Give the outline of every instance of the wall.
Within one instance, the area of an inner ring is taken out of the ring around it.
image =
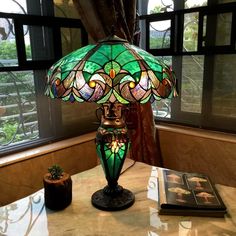
[[[74,138],[37,148],[13,155],[1,158],[0,161],[0,206],[2,206],[28,195],[42,188],[43,184],[42,180],[43,176],[47,171],[47,168],[53,164],[60,164],[66,173],[74,174],[91,168],[97,165],[97,158],[94,139],[95,137],[95,133],[91,133]]]
[[[210,131],[204,131],[197,129],[171,125],[165,125],[161,124],[157,126],[157,137],[160,141],[160,144],[164,167],[182,171],[199,172],[207,174],[216,183],[232,186],[236,187],[236,135]]]

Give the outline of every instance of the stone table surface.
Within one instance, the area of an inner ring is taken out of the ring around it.
[[[90,199],[92,194],[97,190],[104,187],[106,183],[103,171],[100,165],[87,171],[72,176],[73,186],[73,199],[71,205],[61,211],[51,211],[44,207],[44,193],[43,189],[29,196],[7,205],[0,208],[0,235],[15,236],[31,235],[34,236],[45,236],[50,235],[55,236],[59,235],[68,236],[82,236],[131,235],[140,236],[138,235],[158,236],[162,235],[195,236],[200,236],[225,235],[230,236],[236,235],[236,188],[220,185],[216,185],[219,192],[228,209],[228,214],[223,218],[216,218],[185,216],[174,216],[158,215],[157,207],[158,203],[157,174],[157,168],[137,161],[135,165],[130,168],[120,176],[119,184],[133,192],[136,200],[133,206],[126,210],[115,212],[107,212],[96,209],[91,204]],[[134,161],[126,159],[123,170],[130,166]]]

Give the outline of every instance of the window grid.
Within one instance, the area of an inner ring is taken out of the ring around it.
[[[11,19],[14,31],[17,56],[16,59],[19,63],[9,64],[0,64],[0,121],[1,125],[0,134],[0,156],[38,145],[71,136],[76,135],[63,132],[63,125],[61,109],[61,104],[57,101],[52,101],[43,95],[46,83],[45,78],[46,72],[50,66],[62,56],[62,47],[61,30],[70,29],[78,29],[80,32],[80,43],[78,47],[87,45],[88,41],[88,36],[80,20],[79,19],[63,18],[50,16],[28,15],[12,13],[4,13],[0,12],[0,19]],[[24,31],[27,29],[30,33],[30,41],[31,55],[29,55],[26,48]],[[39,48],[39,39],[43,36],[41,44],[43,48]],[[25,78],[21,78],[23,73],[26,73]],[[24,136],[24,140],[19,142],[22,136]],[[46,55],[48,51],[51,51],[50,55]],[[43,55],[38,59],[39,53]],[[6,90],[6,86],[12,89]],[[10,137],[5,137],[8,135],[13,135]],[[77,136],[80,131],[78,129]],[[11,110],[13,113],[9,113]]]
[[[236,121],[235,116],[231,114],[225,114],[219,115],[219,107],[215,104],[219,99],[227,101],[231,98],[231,110],[232,108],[232,103],[236,104],[236,100],[233,94],[235,90],[228,91],[227,97],[223,94],[216,99],[214,96],[219,89],[215,84],[220,84],[215,77],[221,73],[216,72],[219,61],[218,57],[233,58],[236,53],[236,30],[235,26],[236,20],[236,2],[231,3],[219,4],[208,0],[208,6],[184,9],[184,1],[174,1],[176,10],[171,12],[157,13],[149,15],[141,15],[140,20],[146,24],[145,30],[145,39],[144,39],[146,50],[157,56],[172,56],[172,67],[176,74],[178,85],[179,97],[171,100],[171,116],[156,116],[156,120],[198,127],[235,133],[236,129],[235,125]],[[200,85],[203,94],[199,94],[201,100],[197,112],[183,110],[182,92],[184,79],[192,74],[186,74],[183,67],[184,59],[187,56],[194,58],[202,57],[203,63],[198,63],[202,68],[201,74],[202,78],[202,83],[191,78],[191,82]],[[172,43],[169,48],[159,49],[149,48],[150,37],[149,26],[150,22],[162,21],[165,20],[171,20],[170,35]],[[184,46],[184,22],[186,14],[195,14],[199,15],[197,29],[197,44],[193,50],[183,50]],[[227,43],[220,44],[215,42],[215,38],[217,26],[217,19],[220,15],[231,16],[231,26],[227,28]],[[236,79],[233,72],[236,69],[231,66],[231,85],[235,84]],[[158,112],[154,110],[154,115]],[[227,111],[226,108],[221,111]],[[230,87],[225,85],[225,88]]]

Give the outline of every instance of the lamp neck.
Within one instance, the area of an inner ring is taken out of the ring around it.
[[[101,126],[105,128],[105,127],[107,128],[111,127],[112,128],[122,128],[126,126],[125,122],[123,118],[123,111],[124,107],[122,104],[116,103],[106,103],[102,105],[101,110],[102,108]]]

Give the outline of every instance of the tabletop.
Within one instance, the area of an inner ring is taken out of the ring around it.
[[[122,236],[133,235],[137,236],[141,235],[156,236],[164,235],[193,236],[200,236],[225,235],[230,236],[236,235],[236,203],[235,199],[236,193],[236,188],[220,185],[216,186],[228,210],[224,218],[218,218],[186,216],[175,216],[159,215],[157,210],[158,200],[157,177],[157,168],[137,161],[135,165],[130,168],[121,175],[119,180],[119,184],[135,193],[135,201],[134,205],[125,210],[114,212],[107,212],[96,209],[91,204],[91,195],[97,190],[105,186],[106,182],[103,171],[100,165],[88,170],[72,176],[73,186],[73,197],[71,205],[61,211],[52,211],[44,207],[44,191],[43,189],[31,195],[5,206],[0,208],[0,235],[15,236],[22,236],[26,235],[37,236],[57,235],[70,236],[96,236],[117,235]],[[134,161],[126,159],[123,169],[129,167]]]

